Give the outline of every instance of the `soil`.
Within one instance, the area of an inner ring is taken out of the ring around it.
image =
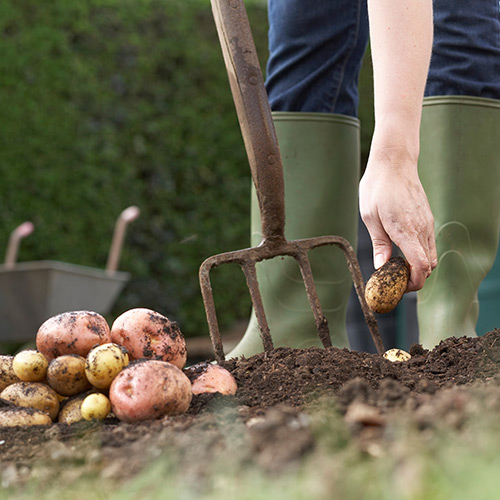
[[[410,348],[411,359],[406,362],[391,362],[378,355],[333,348],[313,348],[305,350],[282,348],[248,358],[227,360],[224,365],[234,376],[238,384],[238,393],[234,396],[211,394],[195,396],[187,414],[130,425],[111,417],[103,422],[83,422],[70,425],[56,424],[46,427],[0,429],[0,460],[2,485],[14,485],[35,477],[49,479],[62,471],[53,464],[64,464],[64,470],[71,478],[91,472],[119,481],[132,477],[167,447],[182,449],[194,468],[200,466],[214,450],[235,449],[231,440],[245,440],[246,445],[238,448],[242,459],[254,461],[270,471],[279,471],[300,460],[316,445],[306,415],[329,400],[331,410],[340,414],[363,449],[370,450],[370,443],[383,438],[383,430],[389,420],[404,412],[411,414],[419,429],[425,429],[438,420],[453,426],[460,425],[469,402],[480,397],[491,405],[500,405],[500,330],[496,329],[480,338],[449,338],[429,352],[417,344]]]

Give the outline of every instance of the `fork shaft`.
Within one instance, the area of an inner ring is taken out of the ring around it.
[[[224,58],[229,81],[256,190],[261,214],[263,239],[271,242],[284,240],[285,217],[283,167],[271,111],[259,61],[244,4],[242,0],[211,0],[213,14]]]

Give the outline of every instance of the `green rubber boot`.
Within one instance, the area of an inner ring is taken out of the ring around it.
[[[275,112],[273,116],[283,162],[285,186],[286,238],[292,240],[316,236],[337,235],[344,237],[356,248],[357,240],[358,208],[357,198],[360,167],[359,120],[343,115],[316,113]],[[257,276],[274,347],[283,346],[302,348],[321,345],[300,272],[295,261],[288,257],[279,257],[257,264]],[[345,323],[346,310],[352,283],[352,279],[342,251],[333,245],[312,250],[309,255],[313,273],[323,311],[328,318],[332,343],[343,348],[348,344]],[[242,339],[227,357],[249,356],[263,351],[257,320],[253,312],[248,327]],[[251,232],[251,244],[256,247],[262,240],[260,217],[254,189],[252,193]]]
[[[499,239],[500,211],[500,101],[489,99],[470,97],[447,96],[426,98],[424,102],[421,130],[421,149],[419,163],[419,173],[435,219],[435,228],[438,257],[438,265],[418,295],[418,318],[421,344],[430,349],[447,337],[474,336],[478,314],[478,287],[494,263]]]

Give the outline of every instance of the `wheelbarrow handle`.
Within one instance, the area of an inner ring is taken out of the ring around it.
[[[211,0],[213,14],[223,54],[232,94],[238,117],[254,184],[256,189],[261,216],[263,241],[281,241],[285,239],[284,233],[285,219],[283,165],[262,73],[243,0]]]

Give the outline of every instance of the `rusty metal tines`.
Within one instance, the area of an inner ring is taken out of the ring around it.
[[[268,326],[256,276],[255,263],[281,255],[292,256],[297,262],[302,274],[308,298],[314,317],[319,337],[324,347],[332,346],[327,319],[323,313],[308,258],[308,251],[321,246],[335,245],[343,251],[349,268],[364,317],[378,353],[382,354],[385,350],[380,335],[376,318],[374,314],[367,305],[364,294],[364,282],[354,250],[347,240],[339,236],[324,236],[299,240],[289,241],[284,239],[279,243],[274,242],[270,245],[266,242],[256,247],[219,254],[208,258],[201,265],[199,275],[202,294],[211,338],[216,360],[221,363],[225,358],[222,341],[218,325],[214,300],[210,279],[210,271],[214,268],[226,263],[236,263],[240,265],[245,275],[259,327],[264,351],[269,351],[273,349],[272,337]]]
[[[364,284],[356,256],[349,242],[340,236],[323,236],[287,242],[285,235],[284,179],[282,161],[271,112],[257,55],[243,0],[211,0],[213,13],[234,101],[257,195],[261,217],[263,241],[256,247],[225,253],[210,257],[202,263],[199,274],[200,284],[216,359],[220,362],[224,360],[223,346],[218,325],[213,294],[210,279],[210,269],[225,263],[238,263],[244,271],[258,322],[265,352],[271,350],[273,345],[256,276],[256,263],[279,256],[291,256],[297,261],[303,278],[308,299],[314,315],[319,337],[326,348],[331,345],[327,320],[322,311],[308,257],[308,251],[319,246],[334,245],[340,247],[346,257],[363,313],[378,352],[384,351],[375,316],[367,306],[364,296]]]

